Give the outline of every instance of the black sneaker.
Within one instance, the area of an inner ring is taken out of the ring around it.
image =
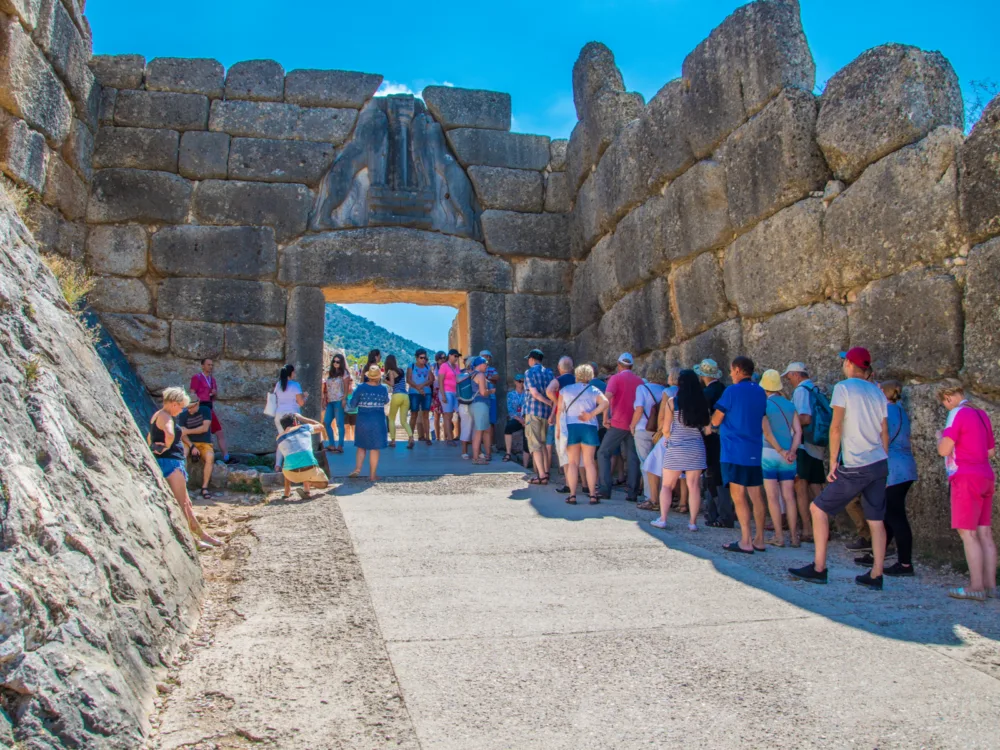
[[[564,494],[569,494],[570,492],[570,488],[565,485],[555,490],[557,493]]]
[[[866,540],[860,537],[858,537],[855,541],[851,542],[846,545],[846,549],[851,552],[871,552],[872,548],[870,540]]]
[[[825,584],[828,582],[828,571],[826,570],[820,572],[816,571],[814,564],[812,563],[800,568],[789,568],[788,571],[793,577],[810,583]]]
[[[855,578],[857,585],[863,586],[875,590],[883,590],[883,576],[875,577],[871,577],[871,570]]]
[[[913,577],[915,574],[913,566],[905,566],[897,561],[896,563],[884,569],[884,575],[892,577]]]
[[[859,557],[854,557],[854,563],[860,566],[870,568],[874,565],[874,558],[871,553],[867,553]]]

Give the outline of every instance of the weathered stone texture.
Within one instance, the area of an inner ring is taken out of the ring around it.
[[[737,9],[684,59],[682,73],[688,87],[685,116],[689,141],[696,157],[707,157],[723,139],[749,117],[759,111],[781,90],[790,88],[810,92],[815,86],[815,65],[801,25],[798,2],[755,2]]]
[[[491,253],[507,256],[533,256],[559,260],[565,260],[570,258],[567,219],[564,215],[554,214],[528,214],[505,211],[488,210],[481,215],[482,229],[487,250]]]
[[[64,216],[72,221],[83,218],[87,210],[88,202],[88,194],[87,185],[67,163],[57,154],[49,154],[47,162],[47,170],[43,199],[47,205],[58,207]]]
[[[956,374],[962,363],[962,342],[963,324],[961,292],[953,275],[915,269],[901,274],[874,282],[859,293],[856,302],[849,307],[851,346],[866,346],[873,354],[873,367],[880,376],[913,376],[927,378],[937,378]]]
[[[586,118],[591,101],[601,90],[624,91],[624,81],[615,61],[614,55],[608,47],[598,42],[589,42],[582,49],[574,65],[572,73],[572,83],[574,102],[578,119],[582,120]]]
[[[586,257],[587,253],[602,236],[600,221],[601,217],[595,174],[591,173],[576,194],[572,210],[569,216],[569,225],[571,252],[572,258],[579,259]]]
[[[0,169],[16,182],[40,193],[44,191],[47,172],[47,161],[48,155],[45,137],[40,133],[31,129],[24,121],[4,113],[0,114]]]
[[[347,108],[307,108],[285,103],[245,101],[212,101],[209,130],[228,133],[234,136],[288,140],[303,140],[319,142],[336,146],[342,144],[350,133],[357,117],[357,111]]]
[[[231,136],[224,133],[201,131],[190,131],[182,134],[180,141],[178,171],[183,176],[194,180],[215,179],[227,179]]]
[[[550,143],[550,157],[548,169],[553,172],[560,172],[565,171],[567,154],[568,139],[553,139]]]
[[[980,389],[995,391],[1000,390],[1000,237],[973,248],[969,255],[965,292],[964,377]]]
[[[251,400],[239,401],[216,401],[215,408],[220,420],[225,426],[227,439],[231,445],[239,445],[244,451],[254,453],[267,453],[275,450],[275,431],[273,419],[263,415],[258,397]]]
[[[724,374],[728,372],[729,365],[734,358],[744,353],[743,348],[742,328],[739,319],[732,319],[683,342],[667,351],[666,364],[672,366],[692,367],[706,358],[711,358],[718,362]]]
[[[74,118],[69,135],[63,145],[60,153],[69,165],[73,167],[82,178],[88,182],[93,178],[93,155],[95,144],[95,138],[89,127],[80,120]]]
[[[115,223],[132,221],[154,223],[182,223],[187,216],[191,201],[192,187],[190,182],[173,174],[162,172],[127,169],[108,169],[97,172],[92,183],[90,199],[87,209],[87,222],[92,223]]]
[[[483,166],[473,166],[468,169],[468,175],[474,187],[482,208],[526,212],[541,212],[543,207],[543,175],[535,170],[522,170]]]
[[[925,52],[915,47],[897,44],[887,44],[866,51],[829,80],[824,91],[816,127],[817,141],[836,178],[851,182],[870,164],[901,147],[918,141],[938,126],[962,128],[964,120],[963,101],[958,79],[949,62],[939,52]]]
[[[275,60],[254,60],[236,63],[226,72],[225,89],[225,100],[282,101],[284,94],[284,68]]]
[[[282,360],[284,356],[285,344],[285,337],[282,329],[270,327],[253,325],[237,325],[226,326],[224,340],[224,354],[227,358],[241,360],[245,359],[262,360]]]
[[[570,289],[573,271],[573,264],[567,261],[555,261],[536,258],[527,258],[514,263],[514,292],[518,294],[564,294]]]
[[[126,55],[95,55],[89,60],[89,65],[97,80],[101,86],[116,89],[139,89],[143,81],[146,65],[146,59],[140,55],[124,54]]]
[[[1000,95],[991,101],[959,150],[959,166],[960,176],[959,187],[962,219],[965,230],[973,242],[980,242],[990,237],[1000,234]]]
[[[98,105],[98,120],[100,125],[109,125],[114,124],[114,111],[117,100],[118,89],[102,88]]]
[[[141,280],[136,278],[124,278],[105,276],[95,276],[93,289],[88,296],[88,302],[94,309],[102,312],[123,313],[151,313],[152,299],[149,290]]]
[[[234,138],[230,147],[228,174],[231,179],[284,183],[302,183],[313,186],[317,185],[332,163],[336,152],[336,147],[328,143],[250,138]]]
[[[630,351],[633,355],[668,346],[674,335],[674,328],[670,305],[670,292],[667,278],[658,278],[624,296],[602,317],[598,326],[598,350],[594,356],[600,364],[609,364],[615,361],[622,351]]]
[[[588,106],[587,118],[579,122],[572,132],[567,151],[567,171],[571,190],[575,191],[600,160],[601,156],[629,123],[639,117],[644,107],[644,102],[640,94],[621,91],[602,89]]]
[[[102,323],[125,352],[165,353],[169,349],[170,323],[151,315],[104,313],[100,316]]]
[[[640,179],[644,179],[647,191],[659,189],[663,184],[679,176],[697,161],[688,139],[685,118],[685,99],[688,85],[682,78],[666,83],[650,101],[639,118],[639,135],[640,153],[638,157],[640,169]]]
[[[568,296],[563,295],[553,296],[539,296],[522,294],[506,295],[506,331],[508,336],[523,337],[539,337],[562,338],[570,335],[570,308]]]
[[[569,191],[568,180],[565,172],[550,172],[545,174],[545,188],[544,211],[554,213],[568,213],[572,207],[572,202]]]
[[[752,358],[759,371],[772,368],[782,372],[790,362],[800,361],[807,365],[811,377],[818,383],[829,385],[842,379],[840,353],[850,346],[847,310],[838,304],[827,303],[799,307],[756,322],[743,320],[743,353]],[[729,363],[716,358],[724,370]]]
[[[81,263],[85,256],[85,243],[87,235],[87,225],[81,221],[77,222],[62,221],[60,225],[55,249],[57,253]]]
[[[222,98],[224,91],[224,68],[218,61],[210,59],[180,58],[154,58],[147,66],[145,76],[146,89],[150,91],[164,91],[188,94],[199,94],[214,98]]]
[[[824,259],[836,287],[848,288],[870,280],[901,272],[916,263],[933,263],[955,253],[963,242],[958,213],[955,156],[962,142],[961,133],[953,128],[941,127],[916,144],[905,147],[870,166],[854,184],[830,204],[824,222]]]
[[[42,5],[42,0],[0,0],[0,11],[17,17],[23,26],[30,31],[34,30],[38,24]]]
[[[64,4],[50,0],[42,3],[37,27],[32,37],[34,41],[45,54],[55,70],[62,78],[79,116],[89,123],[93,128],[96,124],[99,88],[88,65],[91,53],[89,42],[85,41]]]
[[[727,301],[722,269],[719,260],[714,253],[705,252],[690,263],[677,267],[670,276],[670,287],[675,301],[676,319],[679,336],[686,338],[701,332],[727,319],[729,315],[729,306]]]
[[[493,364],[500,375],[498,401],[498,407],[505,414],[505,397],[503,393],[503,384],[507,382],[505,349],[507,332],[505,320],[506,314],[506,302],[511,295],[483,292],[472,292],[467,296],[468,323],[469,327],[468,338],[470,352],[490,351],[493,355]],[[498,419],[498,423],[506,420]]]
[[[113,168],[126,168],[173,172],[177,171],[180,134],[173,130],[121,127],[103,127],[98,131],[93,158],[93,165],[96,169]]]
[[[526,356],[532,349],[538,349],[543,352],[545,365],[554,371],[560,357],[568,355],[573,356],[575,347],[573,342],[568,339],[507,337],[506,368],[508,382],[512,381],[514,375],[525,372],[528,368]]]
[[[277,269],[277,254],[274,231],[271,227],[219,227],[187,225],[162,228],[152,236],[151,263],[158,273],[170,276],[258,279],[273,277]]]
[[[444,290],[510,292],[512,287],[511,265],[504,259],[488,254],[480,243],[464,238],[405,228],[370,228],[354,230],[345,230],[304,237],[282,251],[278,279],[285,284],[313,284],[325,287],[350,287],[374,283],[383,288],[413,288],[413,256],[421,259],[420,287],[427,290]]]
[[[114,110],[114,123],[119,126],[147,128],[163,128],[181,131],[196,130],[204,130],[208,127],[209,111],[209,98],[200,95],[155,91],[120,90],[116,96]]]
[[[260,225],[273,227],[277,238],[281,242],[305,231],[308,216],[312,203],[312,195],[306,186],[298,184],[275,184],[252,182],[207,180],[199,184],[194,196],[193,213],[202,223],[225,225]]]
[[[372,97],[382,82],[383,76],[349,71],[298,69],[288,73],[285,79],[284,98],[286,102],[309,107],[344,107],[359,109]]]
[[[285,290],[271,283],[226,279],[169,278],[161,282],[157,294],[157,315],[162,318],[227,323],[245,323],[265,325],[282,325],[285,321]]]
[[[126,226],[95,226],[90,229],[86,242],[86,254],[87,268],[99,274],[138,277],[144,275],[147,269],[147,256],[148,242],[145,229],[141,226],[130,225]]]
[[[824,213],[823,201],[819,199],[806,199],[777,213],[731,243],[725,251],[724,266],[726,290],[731,302],[743,316],[757,317],[778,312],[823,299],[830,266],[823,254],[822,224]]]
[[[316,332],[317,321],[324,320],[326,302],[322,290],[316,287],[302,286],[293,289],[289,296],[286,333],[288,361],[296,366],[296,374],[306,395],[319,393],[323,376],[323,337]],[[307,401],[304,410],[307,416],[317,419],[320,417],[320,399],[314,398]]]
[[[548,163],[550,140],[547,136],[528,135],[495,130],[486,130],[475,128],[457,128],[447,132],[446,137],[459,162],[465,167],[476,165],[503,167],[514,169],[544,170]]]
[[[784,91],[761,112],[737,130],[728,138],[720,152],[720,159],[727,172],[727,189],[731,222],[737,231],[743,231],[785,207],[809,195],[811,191],[822,189],[829,176],[829,171],[815,140],[816,98],[810,93],[793,89]]]
[[[511,126],[511,96],[505,93],[483,90],[466,89],[446,86],[428,86],[421,93],[427,108],[445,130],[461,127],[466,127],[508,131]]]
[[[211,323],[177,320],[171,324],[170,345],[171,352],[177,356],[199,360],[206,358],[217,359],[221,357],[223,349],[223,326],[218,323]]]

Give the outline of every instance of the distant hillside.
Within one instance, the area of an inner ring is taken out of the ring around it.
[[[431,348],[395,334],[365,318],[354,314],[335,304],[328,304],[326,308],[324,332],[324,339],[331,346],[344,349],[349,355],[366,356],[371,349],[380,349],[383,359],[390,354],[395,354],[401,366],[412,362],[414,352],[421,347],[433,353]]]

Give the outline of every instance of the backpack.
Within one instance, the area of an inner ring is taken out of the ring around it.
[[[656,397],[646,383],[643,386],[651,396],[654,402],[647,416],[646,432],[656,432],[658,429],[660,402],[661,404],[663,394],[661,392],[661,400],[657,401]]]
[[[472,375],[464,373],[457,377],[457,397],[459,402],[465,404],[471,404],[474,400],[476,390]]]
[[[812,416],[810,424],[803,427],[803,441],[816,446],[825,447],[829,446],[829,434],[833,413],[829,400],[814,386],[807,388]]]

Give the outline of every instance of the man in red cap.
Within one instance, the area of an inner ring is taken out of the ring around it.
[[[856,584],[881,591],[886,538],[884,522],[886,503],[886,480],[888,473],[888,446],[890,441],[887,423],[887,402],[880,388],[870,380],[871,356],[867,349],[855,347],[842,354],[845,379],[835,386],[831,402],[833,413],[829,439],[830,461],[829,483],[810,507],[815,539],[815,562],[800,568],[789,568],[792,576],[813,583],[827,584],[826,554],[829,537],[829,518],[845,509],[854,497],[861,495],[864,514],[871,531],[874,562],[871,570],[856,577]]]

